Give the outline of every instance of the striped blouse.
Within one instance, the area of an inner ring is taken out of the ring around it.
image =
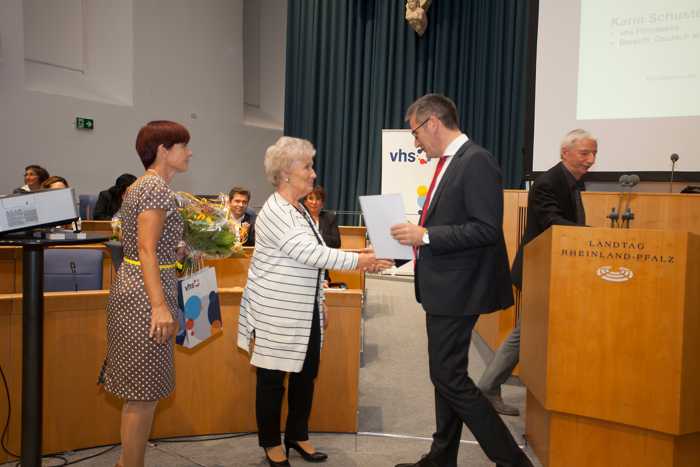
[[[241,299],[238,334],[238,346],[248,352],[252,337],[255,343],[250,363],[257,367],[292,372],[301,372],[309,339],[315,300],[323,301],[323,269],[336,269],[347,270],[357,268],[358,253],[351,253],[326,247],[321,236],[306,210],[299,211],[275,191],[266,201],[256,220],[256,244],[249,270],[247,283]],[[323,339],[323,321],[321,321],[321,339]]]

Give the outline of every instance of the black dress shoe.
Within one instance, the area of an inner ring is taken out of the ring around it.
[[[524,452],[523,452],[519,462],[514,465],[517,465],[517,467],[534,467],[534,466],[530,460]],[[502,465],[498,463],[496,467],[502,467]]]
[[[286,450],[287,457],[289,457],[289,452],[290,448],[296,450],[302,457],[305,461],[310,462],[324,462],[329,457],[325,453],[318,451],[311,453],[306,452],[296,441],[289,440],[285,438],[284,443]]]
[[[283,461],[278,462],[273,460],[268,456],[267,451],[266,449],[265,452],[266,460],[267,460],[270,467],[291,467],[290,463],[289,462],[287,458]]]
[[[525,453],[523,453],[519,467],[534,467],[532,463]]]
[[[418,462],[414,463],[406,463],[396,464],[396,467],[439,467],[438,464],[433,461],[425,454]]]

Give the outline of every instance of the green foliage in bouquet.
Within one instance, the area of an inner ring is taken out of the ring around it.
[[[221,195],[219,201],[215,202],[202,198],[198,198],[189,193],[178,192],[179,212],[184,221],[183,239],[189,251],[183,262],[186,270],[197,270],[203,259],[227,258],[233,255],[239,255],[243,253],[242,243],[231,217],[225,195]]]

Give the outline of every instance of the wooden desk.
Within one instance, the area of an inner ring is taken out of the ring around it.
[[[44,402],[43,452],[57,452],[119,442],[120,401],[108,395],[96,383],[106,348],[106,308],[108,291],[45,293]],[[193,350],[176,347],[176,390],[172,396],[159,404],[151,437],[160,437],[255,431],[255,374],[246,354],[236,348],[238,310],[241,294],[241,288],[224,288],[220,291],[224,332]],[[328,291],[327,297],[329,324],[323,350],[310,425],[311,431],[332,432],[357,432],[361,290]],[[1,294],[0,299],[0,362],[8,380],[12,410],[7,447],[18,453],[20,445],[21,323],[21,294]],[[0,393],[0,419],[4,420],[8,409],[5,395]],[[0,462],[9,460],[0,452]]]
[[[81,220],[81,230],[91,232],[107,232],[111,235],[112,234],[111,221],[89,220]]]
[[[247,281],[248,270],[254,247],[244,247],[244,256],[217,260],[205,260],[206,265],[215,267],[217,275],[217,282],[219,287],[244,287]],[[20,293],[22,288],[22,260],[21,247],[0,247],[0,293]],[[55,248],[83,248],[98,249],[103,252],[103,278],[102,289],[108,290],[114,277],[115,272],[112,266],[112,259],[110,250],[104,244],[92,244],[60,247]],[[349,227],[341,226],[341,248],[346,249],[360,249],[365,247],[365,227]],[[331,277],[334,282],[345,282],[349,289],[364,290],[364,273],[357,271],[331,271]],[[86,231],[101,232],[104,225],[110,226],[108,221],[89,221]]]
[[[363,248],[366,244],[366,227],[362,226],[339,226],[339,228],[341,239],[341,248],[346,249],[358,249]],[[108,232],[111,234],[112,230],[110,221],[104,221],[86,220],[81,222],[81,227],[83,231],[91,231]]]
[[[360,226],[339,226],[339,228],[341,239],[341,249],[363,249],[366,245],[366,227]]]
[[[366,239],[366,227],[344,226],[339,226],[341,241],[341,249],[354,250],[359,250],[365,248],[367,244]],[[358,271],[330,271],[331,282],[341,282],[346,284],[349,289],[357,289],[364,290],[365,286],[365,274]]]

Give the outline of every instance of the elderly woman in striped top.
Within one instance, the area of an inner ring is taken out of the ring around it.
[[[315,150],[309,141],[282,136],[275,144],[267,149],[264,164],[267,177],[276,189],[263,206],[256,220],[256,244],[240,306],[238,346],[250,353],[252,365],[257,368],[256,407],[259,443],[263,447],[270,466],[288,466],[289,449],[294,449],[308,462],[322,462],[328,456],[314,449],[308,440],[308,421],[311,410],[315,379],[318,371],[325,319],[324,297],[322,285],[324,269],[379,271],[392,265],[390,261],[376,259],[372,252],[353,253],[327,247],[313,221],[300,200],[313,189],[315,177],[313,162]],[[288,414],[283,450],[280,431],[284,377],[289,373],[288,396]]]

